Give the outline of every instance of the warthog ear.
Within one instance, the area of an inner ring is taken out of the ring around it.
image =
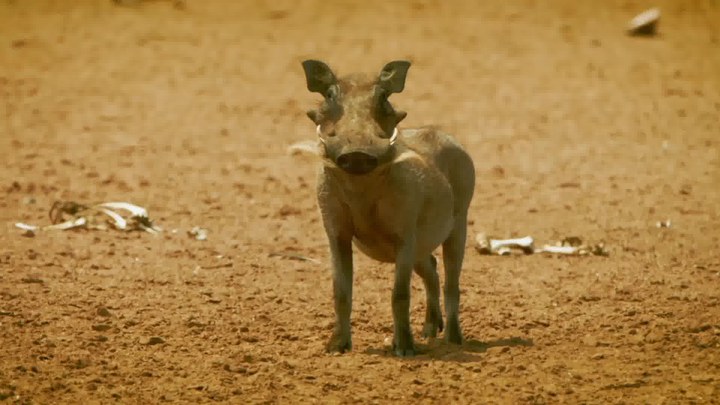
[[[321,61],[315,60],[305,60],[302,64],[305,72],[307,83],[307,87],[310,92],[315,92],[320,93],[327,97],[331,87],[337,83],[337,80],[334,74],[328,65]]]
[[[386,91],[388,95],[392,93],[398,93],[403,91],[408,70],[411,64],[409,61],[392,61],[383,68],[378,79],[378,85]]]

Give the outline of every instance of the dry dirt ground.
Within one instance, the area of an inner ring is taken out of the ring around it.
[[[1,0],[0,5],[0,359],[0,399],[7,403],[488,403],[720,403],[720,3],[716,1],[659,1],[663,16],[657,38],[632,38],[623,33],[629,17],[656,3],[641,1],[335,1],[139,1]],[[412,319],[421,353],[413,359],[394,359],[384,341],[393,332],[390,299],[393,269],[360,256],[356,261],[353,353],[331,356],[322,350],[333,321],[328,251],[314,200],[314,159],[286,155],[288,144],[315,137],[313,124],[303,115],[319,98],[306,90],[300,62],[307,57],[324,58],[339,72],[378,72],[389,59],[413,60],[405,93],[393,96],[394,105],[409,112],[403,127],[434,123],[455,134],[475,158],[478,181],[469,220],[470,235],[483,231],[498,237],[531,235],[542,242],[577,234],[590,242],[605,241],[610,257],[480,256],[469,239],[462,281],[462,325],[467,341],[461,348],[419,339],[425,296],[419,279],[413,279]],[[57,199],[89,203],[122,199],[146,206],[163,233],[103,231],[46,232],[29,239],[13,226],[19,221],[46,225],[48,209]],[[196,241],[185,234],[194,225],[209,229],[208,241]],[[293,260],[287,253],[309,257],[319,262]],[[658,229],[655,222],[668,219],[672,227]]]

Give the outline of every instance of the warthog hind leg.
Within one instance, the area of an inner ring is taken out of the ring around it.
[[[426,338],[435,338],[438,332],[442,332],[444,327],[442,315],[440,307],[439,298],[440,293],[439,286],[439,279],[437,271],[437,261],[432,254],[425,260],[419,261],[414,268],[415,272],[422,278],[426,292],[426,312],[425,321],[423,329],[423,336]]]

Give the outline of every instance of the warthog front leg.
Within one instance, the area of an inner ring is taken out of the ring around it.
[[[419,261],[415,266],[415,272],[422,278],[426,292],[426,312],[425,321],[423,329],[423,336],[427,338],[436,338],[438,331],[443,331],[443,321],[439,301],[439,279],[437,271],[437,261],[432,254],[425,260]]]
[[[353,280],[353,266],[351,241],[336,237],[330,239],[330,246],[332,261],[334,304],[336,317],[336,321],[333,334],[326,346],[327,351],[343,353],[352,349],[351,332],[351,319]]]
[[[413,239],[402,244],[398,250],[396,261],[395,282],[392,294],[392,305],[394,324],[394,333],[393,348],[396,355],[401,357],[410,356],[414,356],[415,351],[410,323],[409,309],[410,305],[411,278],[413,269],[414,260],[415,242],[414,237]]]
[[[466,215],[461,215],[456,220],[454,228],[447,240],[443,244],[443,259],[446,277],[445,275],[444,299],[447,321],[447,327],[445,331],[446,340],[451,343],[458,344],[462,344],[462,334],[459,321],[459,282],[464,253],[466,238]]]

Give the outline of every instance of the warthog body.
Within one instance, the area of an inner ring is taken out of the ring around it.
[[[396,126],[406,116],[406,112],[396,111],[388,101],[389,95],[403,90],[409,62],[397,61],[387,64],[378,77],[353,75],[339,79],[324,62],[310,60],[303,62],[309,90],[324,95],[320,108],[307,113],[317,126],[323,163],[320,169],[317,193],[320,210],[331,250],[336,321],[334,332],[327,346],[328,350],[344,352],[351,349],[351,314],[353,279],[352,243],[374,260],[395,263],[395,282],[392,295],[394,327],[393,349],[398,356],[413,355],[415,351],[409,317],[410,281],[413,270],[422,278],[426,289],[427,307],[423,335],[434,338],[444,327],[439,301],[439,280],[433,251],[442,244],[445,275],[444,293],[447,322],[444,335],[449,342],[459,344],[463,341],[459,321],[459,281],[465,246],[468,208],[474,191],[475,174],[471,158],[454,139],[434,128],[398,130]]]

